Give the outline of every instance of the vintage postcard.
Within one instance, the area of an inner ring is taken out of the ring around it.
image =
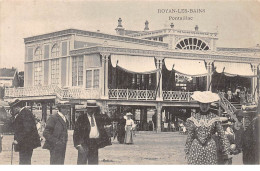
[[[201,165],[259,165],[259,112],[260,18],[260,1],[130,1],[40,0],[0,0],[0,110],[0,165],[83,165],[87,164],[102,165]]]

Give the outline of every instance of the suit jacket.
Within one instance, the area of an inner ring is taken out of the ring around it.
[[[76,121],[73,136],[74,146],[76,147],[79,145],[89,146],[89,136],[91,127],[87,114],[81,114]],[[99,133],[99,137],[96,142],[97,142],[97,146],[98,148],[102,148],[106,146],[111,145],[111,142],[104,128],[104,124],[108,124],[110,121],[110,119],[105,115],[96,114],[94,115]]]
[[[46,141],[43,147],[44,149],[48,149],[50,150],[54,148],[57,144],[62,145],[60,144],[66,145],[66,144],[68,140],[68,136],[67,125],[66,123],[61,117],[58,113],[51,115],[47,121],[45,131],[44,129],[43,135]]]
[[[41,146],[40,136],[39,135],[36,126],[35,119],[31,111],[25,107],[21,109],[21,110],[14,120],[14,141],[15,139],[18,143],[15,148],[15,151],[19,151],[24,150],[34,149]]]

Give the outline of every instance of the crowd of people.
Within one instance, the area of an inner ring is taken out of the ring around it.
[[[222,93],[226,99],[227,98],[230,102],[236,102],[242,104],[251,103],[252,101],[250,100],[253,100],[249,97],[250,93],[250,89],[245,87],[238,86],[234,89],[229,88],[225,91],[226,90],[219,90],[218,92]]]
[[[180,122],[178,126],[181,131],[187,133],[187,138],[185,146],[185,153],[188,164],[223,164],[232,163],[232,159],[229,155],[235,155],[243,152],[243,164],[259,164],[259,116],[256,114],[248,128],[245,130],[242,123],[243,113],[239,112],[235,113],[237,119],[231,120],[220,117],[214,112],[210,108],[211,103],[218,101],[220,97],[216,94],[211,92],[194,92],[192,98],[199,102],[200,110],[198,113],[192,113],[190,118],[185,122]],[[111,120],[106,114],[102,114],[95,100],[88,100],[83,112],[77,119],[73,134],[73,140],[74,146],[78,153],[77,164],[98,164],[98,153],[99,149],[111,145],[111,136],[106,132],[104,125],[111,125]],[[39,122],[35,122],[35,118],[32,112],[27,108],[22,106],[21,100],[16,99],[10,106],[11,112],[13,119],[14,136],[13,147],[16,152],[19,152],[19,164],[30,164],[34,149],[40,147],[42,139],[39,134],[40,127]],[[49,116],[43,134],[45,141],[42,148],[50,151],[50,164],[54,165],[59,164],[64,164],[68,138],[68,121],[65,114],[67,109],[65,105],[57,104],[58,112]],[[136,125],[132,118],[132,113],[126,113],[125,116],[121,115],[114,126],[116,131],[113,134],[113,138],[118,140],[120,144],[133,144],[133,139],[136,129]]]
[[[31,164],[31,159],[33,154],[33,150],[41,146],[42,139],[39,132],[43,131],[43,136],[45,140],[44,144],[42,148],[50,151],[50,165],[64,164],[68,138],[68,120],[65,114],[69,107],[61,104],[57,104],[58,112],[50,115],[45,125],[43,130],[40,122],[28,108],[24,107],[20,100],[16,99],[14,102],[10,103],[10,107],[13,120],[14,139],[12,147],[14,151],[19,153],[19,164],[23,165]],[[100,109],[95,100],[88,100],[86,106],[83,110],[83,114],[79,115],[75,124],[73,135],[73,140],[74,146],[78,151],[78,155],[77,164],[98,164],[98,149],[111,145],[111,137],[105,129],[105,125],[111,125],[111,120],[107,115],[100,112]],[[134,130],[136,126],[134,122],[131,118],[132,114],[128,113],[120,119],[116,135],[120,143],[133,144],[133,140]]]

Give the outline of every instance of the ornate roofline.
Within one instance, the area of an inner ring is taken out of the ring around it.
[[[116,47],[112,47],[96,46],[97,47],[92,47],[73,50],[70,51],[70,55],[73,56],[81,55],[85,54],[100,53],[121,54],[130,55],[151,56],[160,57],[165,58],[165,57],[169,58],[176,57],[174,58],[187,59],[197,59],[219,61],[239,62],[256,63],[260,63],[260,59],[259,57],[243,55],[239,54],[240,55],[234,54],[220,53],[212,51],[192,51],[172,50],[173,51],[165,50],[153,50],[133,49]]]
[[[231,48],[221,47],[217,47],[217,51],[229,51],[244,52],[260,52],[260,48],[254,47],[256,48]]]
[[[218,33],[208,32],[194,31],[188,30],[172,29],[159,29],[161,30],[148,31],[144,31],[132,34],[129,34],[129,36],[134,37],[148,36],[152,36],[153,34],[157,34],[161,33],[166,34],[186,34],[203,36],[216,37],[217,37]]]
[[[41,35],[24,38],[24,42],[27,43],[44,39],[49,39],[55,37],[67,35],[75,35],[75,34],[88,36],[93,37],[103,38],[116,40],[125,41],[136,43],[146,44],[147,45],[158,46],[167,48],[169,44],[161,42],[157,42],[149,40],[137,38],[132,38],[134,37],[116,35],[108,34],[97,32],[86,31],[82,30],[74,29],[67,29],[65,30],[59,31]]]

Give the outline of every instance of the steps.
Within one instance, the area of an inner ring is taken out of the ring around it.
[[[232,105],[238,110],[242,109],[241,108],[242,104],[241,104],[237,102],[231,102]]]

